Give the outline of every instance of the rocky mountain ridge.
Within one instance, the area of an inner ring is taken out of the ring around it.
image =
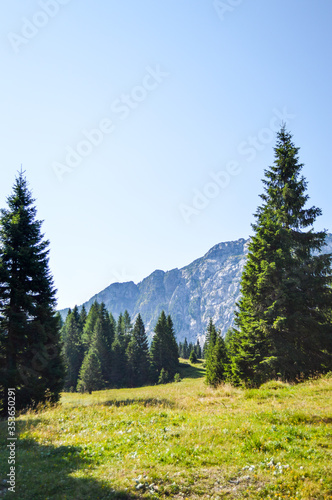
[[[203,257],[197,259],[190,264],[180,269],[174,269],[167,272],[157,270],[136,285],[133,281],[122,283],[113,283],[97,294],[84,304],[88,311],[93,301],[104,302],[107,308],[117,318],[126,308],[133,319],[140,311],[149,337],[153,337],[153,330],[162,309],[172,316],[178,341],[183,341],[185,337],[190,341],[194,342],[198,339],[203,340],[210,316],[223,335],[233,323],[235,305],[240,297],[240,281],[248,250],[249,239],[239,239],[239,240],[220,243],[211,248]],[[329,233],[324,253],[332,253],[332,234]],[[61,312],[64,317],[68,309]]]

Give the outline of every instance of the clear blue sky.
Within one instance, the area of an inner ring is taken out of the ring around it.
[[[4,207],[17,171],[23,165],[37,202],[38,218],[45,220],[43,229],[51,244],[50,264],[58,292],[58,307],[78,305],[114,281],[139,281],[156,269],[167,270],[185,265],[204,254],[215,243],[249,236],[262,185],[263,170],[272,163],[276,129],[284,118],[299,150],[312,203],[322,208],[323,214],[315,228],[332,230],[331,184],[332,172],[330,157],[332,107],[331,90],[332,2],[325,0],[220,0],[217,7],[212,0],[139,0],[116,1],[112,0],[13,0],[2,5],[0,27],[1,165],[0,206]]]

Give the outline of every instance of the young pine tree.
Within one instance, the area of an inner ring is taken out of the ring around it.
[[[274,165],[265,171],[263,202],[255,214],[256,222],[253,226],[255,233],[251,240],[247,262],[243,274],[241,284],[242,297],[239,302],[236,317],[236,328],[229,341],[231,356],[231,376],[235,382],[244,382],[248,385],[257,385],[271,378],[279,377],[285,380],[294,380],[298,377],[331,370],[332,328],[330,316],[332,308],[331,275],[331,255],[318,254],[325,243],[326,231],[314,232],[312,226],[321,210],[315,207],[304,208],[309,198],[306,193],[307,183],[300,173],[303,165],[299,163],[298,152],[292,141],[292,137],[283,126],[277,137]]]
[[[193,349],[190,354],[189,359],[190,363],[194,364],[197,363],[198,359],[197,361],[197,356],[195,350]]]
[[[204,346],[204,358],[207,360],[210,354],[211,354],[216,343],[217,337],[217,331],[215,326],[212,320],[212,318],[210,318],[209,323],[207,329],[206,340]]]
[[[42,222],[36,219],[36,208],[25,177],[21,170],[16,179],[12,194],[7,198],[8,208],[1,210],[0,223],[0,388],[3,400],[9,387],[16,388],[16,410],[36,405],[48,398],[52,401],[57,401],[63,385],[64,372],[60,352],[59,321],[55,314],[56,294],[48,265],[49,242],[43,239],[41,228]]]
[[[84,358],[80,371],[79,380],[77,386],[77,390],[81,392],[88,392],[91,394],[92,391],[99,390],[103,388],[104,384],[103,384],[101,364],[97,349],[95,347],[93,343],[88,352]]]
[[[224,340],[219,332],[218,332],[214,346],[211,349],[211,344],[210,346],[209,353],[206,362],[206,383],[214,387],[216,387],[225,379],[228,362],[228,357],[226,348]]]
[[[170,377],[168,372],[163,368],[162,367],[160,374],[158,378],[158,384],[165,384],[169,382],[170,381]]]

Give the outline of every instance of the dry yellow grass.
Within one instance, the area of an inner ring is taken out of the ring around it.
[[[331,432],[332,412],[331,405],[332,379],[327,377],[293,386],[272,381],[258,389],[245,390],[225,384],[213,390],[204,384],[202,365],[192,367],[188,363],[182,366],[184,378],[180,383],[131,389],[101,391],[88,395],[65,393],[57,407],[28,413],[18,419],[20,438],[17,451],[17,461],[20,472],[17,481],[17,494],[10,494],[11,498],[38,500],[52,499],[163,498],[189,499],[209,498],[290,499],[319,500],[332,498]],[[7,474],[6,451],[5,447],[1,451],[1,479]],[[5,435],[5,423],[1,423],[1,434]]]

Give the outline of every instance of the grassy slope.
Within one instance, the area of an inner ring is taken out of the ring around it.
[[[214,390],[204,386],[202,365],[191,366],[183,362],[182,373],[185,378],[178,384],[96,392],[91,395],[63,394],[62,404],[57,407],[23,415],[18,420],[19,440],[17,450],[17,494],[0,492],[0,497],[24,500],[67,499],[151,498],[199,499],[203,498],[320,499],[332,498],[331,430],[332,416],[331,406],[332,378],[324,378],[294,386],[271,382],[256,390],[242,390],[226,385]],[[8,474],[7,449],[2,445],[0,457],[0,481]],[[6,422],[0,422],[1,444],[6,440]]]

